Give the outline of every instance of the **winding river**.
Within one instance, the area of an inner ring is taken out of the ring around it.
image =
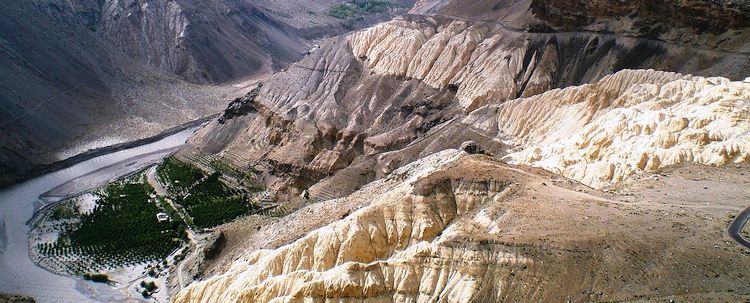
[[[39,302],[85,302],[89,301],[112,302],[134,302],[141,298],[128,297],[116,289],[105,284],[88,282],[83,280],[53,274],[35,265],[28,256],[28,245],[29,221],[37,210],[63,197],[98,187],[108,182],[158,162],[184,144],[198,127],[191,127],[155,142],[102,155],[63,169],[49,173],[4,189],[0,190],[0,293],[6,293],[32,296]],[[44,199],[39,197],[47,192]]]

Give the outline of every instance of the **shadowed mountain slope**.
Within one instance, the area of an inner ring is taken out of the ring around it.
[[[229,99],[243,90],[245,81],[269,74],[301,58],[320,39],[388,19],[410,6],[410,1],[406,0],[385,11],[339,19],[329,16],[328,10],[343,1],[331,0],[309,1],[178,1],[36,0],[32,1],[6,1],[0,14],[0,106],[0,185],[25,176],[43,166],[89,149],[151,136],[165,129],[220,111]]]

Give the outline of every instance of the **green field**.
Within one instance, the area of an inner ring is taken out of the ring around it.
[[[161,260],[167,257],[169,253],[178,248],[186,237],[184,225],[178,217],[173,216],[170,223],[159,223],[155,215],[162,210],[156,202],[149,201],[153,189],[150,185],[131,180],[126,180],[110,184],[98,192],[97,206],[89,213],[77,215],[78,219],[66,220],[55,243],[45,243],[37,245],[39,252],[46,257],[62,259],[68,271],[77,274]],[[69,215],[71,203],[63,203],[51,212],[54,221],[61,214]]]
[[[205,174],[199,169],[170,157],[164,160],[162,164],[160,164],[157,170],[157,174],[161,183],[166,185],[167,189],[175,195],[183,195],[188,193],[190,188],[197,182],[205,177]]]
[[[191,225],[197,228],[206,228],[216,226],[230,221],[240,216],[250,213],[257,208],[255,204],[251,203],[246,194],[241,191],[230,188],[220,180],[222,174],[218,172],[208,175],[195,167],[172,158],[168,158],[157,170],[161,184],[165,184],[175,202],[184,208],[190,218]]]
[[[91,274],[99,271],[163,260],[187,239],[187,226],[198,228],[207,228],[216,226],[253,212],[259,207],[249,201],[246,190],[236,190],[224,183],[220,172],[208,174],[193,166],[170,157],[157,167],[157,177],[169,193],[168,197],[155,196],[155,191],[147,182],[143,172],[109,184],[95,193],[96,206],[89,213],[81,213],[77,205],[77,199],[68,200],[54,207],[48,214],[43,228],[55,230],[59,234],[55,242],[45,242],[36,245],[36,249],[44,263],[51,269],[77,275]],[[159,223],[155,215],[164,211],[171,218],[170,222]],[[166,200],[171,198],[177,210]],[[186,224],[182,219],[181,212],[185,215]],[[226,171],[233,172],[225,166]]]

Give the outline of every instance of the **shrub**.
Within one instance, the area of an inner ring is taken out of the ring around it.
[[[151,281],[147,282],[143,281],[142,280],[141,286],[145,288],[143,289],[149,292],[149,293],[153,293],[158,287],[156,286],[155,282]]]
[[[109,283],[110,281],[107,275],[106,274],[96,273],[84,273],[83,277],[86,281],[87,280],[100,283]]]

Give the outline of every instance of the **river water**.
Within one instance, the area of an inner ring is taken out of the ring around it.
[[[133,302],[141,298],[127,297],[125,293],[105,284],[88,282],[79,279],[56,275],[36,266],[28,256],[28,238],[29,228],[27,222],[39,208],[50,201],[40,199],[40,195],[52,190],[57,195],[63,196],[91,189],[107,182],[141,169],[159,161],[173,152],[187,140],[198,127],[192,127],[164,138],[155,142],[99,156],[64,169],[49,173],[13,186],[0,190],[0,293],[7,293],[31,296],[38,302],[85,302],[89,301],[110,302]]]

